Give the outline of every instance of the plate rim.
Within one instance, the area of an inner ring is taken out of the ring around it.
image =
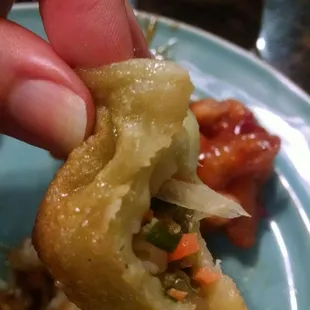
[[[191,32],[217,44],[223,48],[241,56],[253,63],[258,67],[262,69],[292,92],[302,99],[308,104],[310,105],[310,94],[299,86],[288,77],[266,62],[261,60],[251,53],[235,44],[229,41],[207,31],[180,21],[171,18],[156,14],[145,12],[146,11],[135,10],[135,11],[139,17],[144,18],[156,17],[161,22],[169,26],[173,26],[177,25],[181,29]],[[17,11],[39,9],[39,3],[18,3],[13,5],[12,11]]]

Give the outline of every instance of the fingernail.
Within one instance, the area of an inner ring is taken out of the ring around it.
[[[126,13],[128,18],[129,26],[133,44],[134,50],[134,56],[137,58],[150,58],[153,56],[152,55],[148,48],[146,40],[132,8],[128,1],[129,0],[125,0]]]
[[[87,121],[86,105],[83,99],[67,88],[49,81],[36,80],[22,81],[14,87],[9,97],[9,113],[21,126],[41,139],[48,145],[54,146],[56,152],[69,152],[84,140]]]

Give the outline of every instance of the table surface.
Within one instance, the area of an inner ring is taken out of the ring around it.
[[[246,49],[257,49],[261,58],[272,65],[287,76],[310,94],[310,0],[209,0],[207,5],[202,5],[193,4],[194,0],[134,0],[137,4],[138,9],[166,16],[197,26],[220,36],[241,46]],[[17,2],[23,2],[23,0],[17,0]]]

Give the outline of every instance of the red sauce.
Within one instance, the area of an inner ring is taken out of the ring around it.
[[[273,161],[280,148],[280,141],[279,137],[269,134],[264,128],[259,125],[252,112],[241,103],[235,100],[227,100],[220,102],[210,99],[203,99],[192,104],[191,109],[196,116],[200,128],[201,138],[201,151],[199,157],[198,175],[204,183],[213,189],[226,195],[235,198],[252,217],[250,218],[243,217],[227,221],[220,221],[214,218],[204,220],[201,228],[206,228],[208,231],[221,228],[232,242],[239,247],[248,248],[254,245],[259,221],[266,213],[260,204],[258,198],[262,187],[273,171]]]

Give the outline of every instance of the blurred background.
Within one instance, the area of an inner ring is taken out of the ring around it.
[[[286,75],[310,94],[310,0],[188,0],[130,0],[137,9],[162,15],[197,26],[228,40],[254,53],[259,57],[273,66]],[[16,2],[35,2],[30,0],[26,1],[20,0]]]

